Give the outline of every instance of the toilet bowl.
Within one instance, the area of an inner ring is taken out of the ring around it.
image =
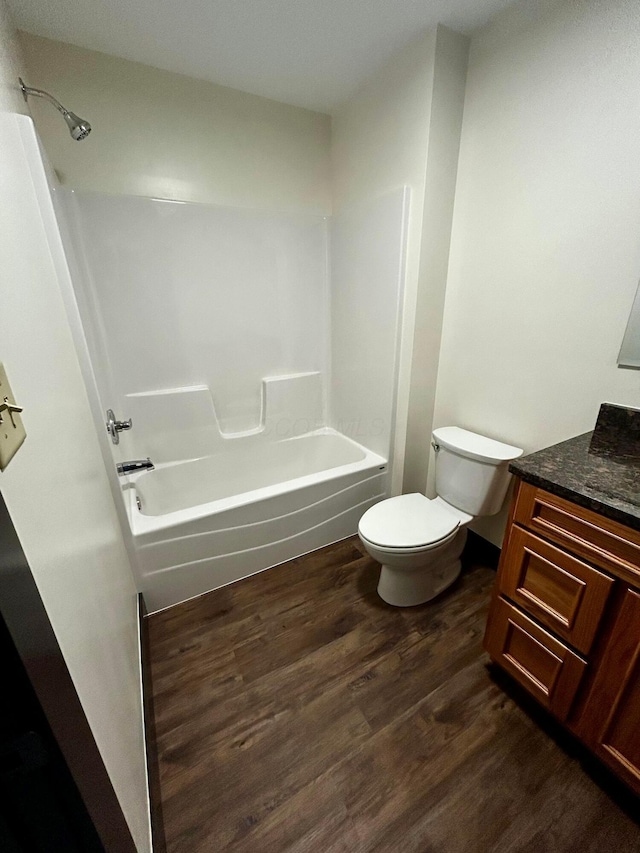
[[[455,581],[461,570],[460,557],[466,541],[468,524],[478,515],[490,515],[498,512],[504,500],[509,482],[508,462],[522,454],[522,449],[455,427],[447,427],[433,431],[433,444],[436,455],[436,490],[439,495],[431,500],[419,492],[386,499],[367,510],[359,521],[358,534],[363,545],[372,558],[382,564],[377,592],[383,600],[392,605],[403,607],[421,604],[437,596]]]
[[[413,493],[385,500],[368,510],[361,519],[358,530],[360,539],[371,557],[382,564],[378,590],[380,597],[388,603],[397,606],[410,606],[425,602],[436,596],[455,581],[461,569],[460,556],[466,540],[466,525],[473,517],[448,506],[440,497],[430,500],[420,493]]]

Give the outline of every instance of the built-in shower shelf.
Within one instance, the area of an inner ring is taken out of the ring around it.
[[[126,396],[126,411],[133,420],[134,428],[130,434],[133,454],[150,456],[156,464],[206,456],[217,452],[226,441],[253,440],[276,441],[305,434],[326,426],[323,399],[323,382],[321,372],[305,372],[263,378],[261,385],[261,402],[259,419],[255,427],[240,431],[225,429],[225,420],[218,415],[211,389],[205,384],[133,393]]]

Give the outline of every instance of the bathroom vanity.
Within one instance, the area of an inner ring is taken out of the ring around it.
[[[608,429],[605,441],[597,430],[520,459],[509,466],[517,478],[484,643],[493,661],[507,672],[640,795],[640,463],[636,431],[627,432],[628,445]],[[620,423],[624,414],[602,408],[598,424],[607,420]]]

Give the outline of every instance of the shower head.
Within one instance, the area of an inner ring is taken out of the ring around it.
[[[91,131],[91,126],[88,121],[82,119],[72,112],[67,110],[51,95],[45,91],[29,87],[24,84],[22,78],[18,78],[25,102],[30,95],[43,98],[49,101],[62,115],[69,128],[72,138],[78,141],[85,139]]]
[[[69,128],[72,138],[77,141],[81,141],[87,137],[91,131],[91,126],[89,122],[77,116],[74,112],[68,111],[63,116]]]

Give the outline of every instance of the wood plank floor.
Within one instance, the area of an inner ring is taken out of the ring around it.
[[[168,853],[441,853],[612,851],[640,851],[640,828],[633,818],[639,802],[597,770],[588,773],[581,764],[582,752],[556,726],[491,671],[480,646],[494,573],[480,558],[468,565],[456,585],[432,604],[402,610],[386,606],[375,593],[379,568],[351,539],[147,618],[163,819]]]

